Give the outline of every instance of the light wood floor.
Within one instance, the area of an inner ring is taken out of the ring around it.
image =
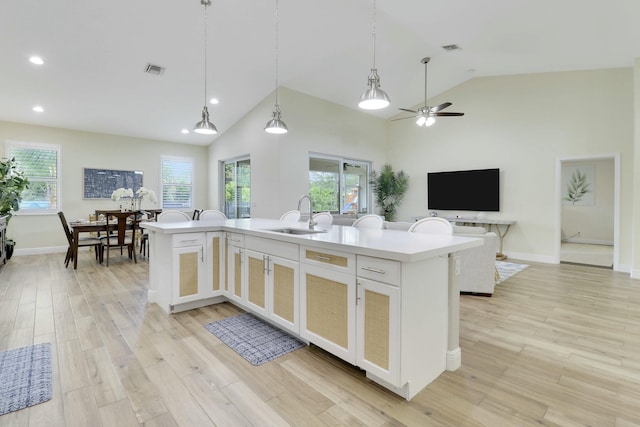
[[[169,316],[154,305],[146,304],[147,263],[143,260],[136,265],[114,256],[110,267],[98,266],[90,253],[82,253],[77,270],[63,268],[63,254],[14,257],[0,269],[0,351],[41,342],[52,342],[53,356],[54,396],[51,401],[0,417],[0,426],[189,426],[333,426],[340,425],[395,426],[640,426],[640,282],[610,270],[570,265],[533,265],[498,286],[493,297],[461,296],[461,341],[464,365],[456,372],[445,372],[409,403],[367,380],[361,371],[314,347],[307,347],[255,368],[207,332],[202,324],[241,312],[228,303]]]

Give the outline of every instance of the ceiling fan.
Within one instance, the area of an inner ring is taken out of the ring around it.
[[[435,117],[450,116],[463,116],[465,113],[453,112],[442,112],[442,110],[452,105],[449,101],[430,108],[427,104],[427,65],[430,60],[430,57],[424,57],[421,61],[425,66],[425,79],[424,102],[424,106],[416,110],[401,108],[398,110],[414,113],[416,116],[405,117],[391,120],[393,121],[402,120],[410,118],[417,117],[416,125],[420,126],[431,126],[435,121]]]

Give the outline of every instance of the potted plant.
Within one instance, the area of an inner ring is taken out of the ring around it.
[[[7,227],[11,217],[14,212],[19,210],[22,199],[22,194],[29,186],[28,178],[25,177],[23,171],[19,170],[14,157],[10,159],[0,159],[0,217],[6,217],[6,221]],[[5,249],[8,260],[12,255],[15,243],[12,239],[7,239]]]
[[[370,183],[376,198],[376,202],[381,209],[384,217],[386,221],[393,221],[395,217],[396,211],[408,188],[409,180],[408,176],[402,171],[395,173],[390,164],[385,164],[382,168],[379,174],[374,171]]]

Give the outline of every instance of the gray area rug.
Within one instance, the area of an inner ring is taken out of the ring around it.
[[[521,264],[508,262],[504,261],[496,261],[496,267],[498,271],[499,277],[495,283],[499,284],[503,282],[514,275],[528,267],[529,265],[525,264]]]
[[[282,331],[264,322],[251,314],[247,313],[205,324],[204,327],[246,360],[256,366],[275,359],[306,345],[302,342]]]
[[[0,352],[0,415],[15,411],[47,401],[52,398],[51,343],[44,343],[31,346]]]

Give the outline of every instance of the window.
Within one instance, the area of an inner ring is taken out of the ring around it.
[[[327,211],[334,213],[353,213],[360,214],[369,212],[369,172],[371,168],[371,162],[313,154],[309,158],[309,182],[310,194],[316,212]]]
[[[192,185],[193,171],[193,163],[191,159],[166,157],[161,157],[161,205],[163,209],[191,209],[193,193]]]
[[[221,189],[220,194],[224,196],[224,213],[229,218],[249,218],[251,215],[251,171],[249,158],[239,159],[221,162],[221,168],[225,177],[220,181],[224,187]]]
[[[8,141],[7,146],[7,157],[16,159],[17,163],[29,181],[29,188],[23,192],[19,214],[54,213],[60,210],[60,191],[61,187],[59,173],[61,161],[61,147],[57,145],[43,144],[34,144]]]

